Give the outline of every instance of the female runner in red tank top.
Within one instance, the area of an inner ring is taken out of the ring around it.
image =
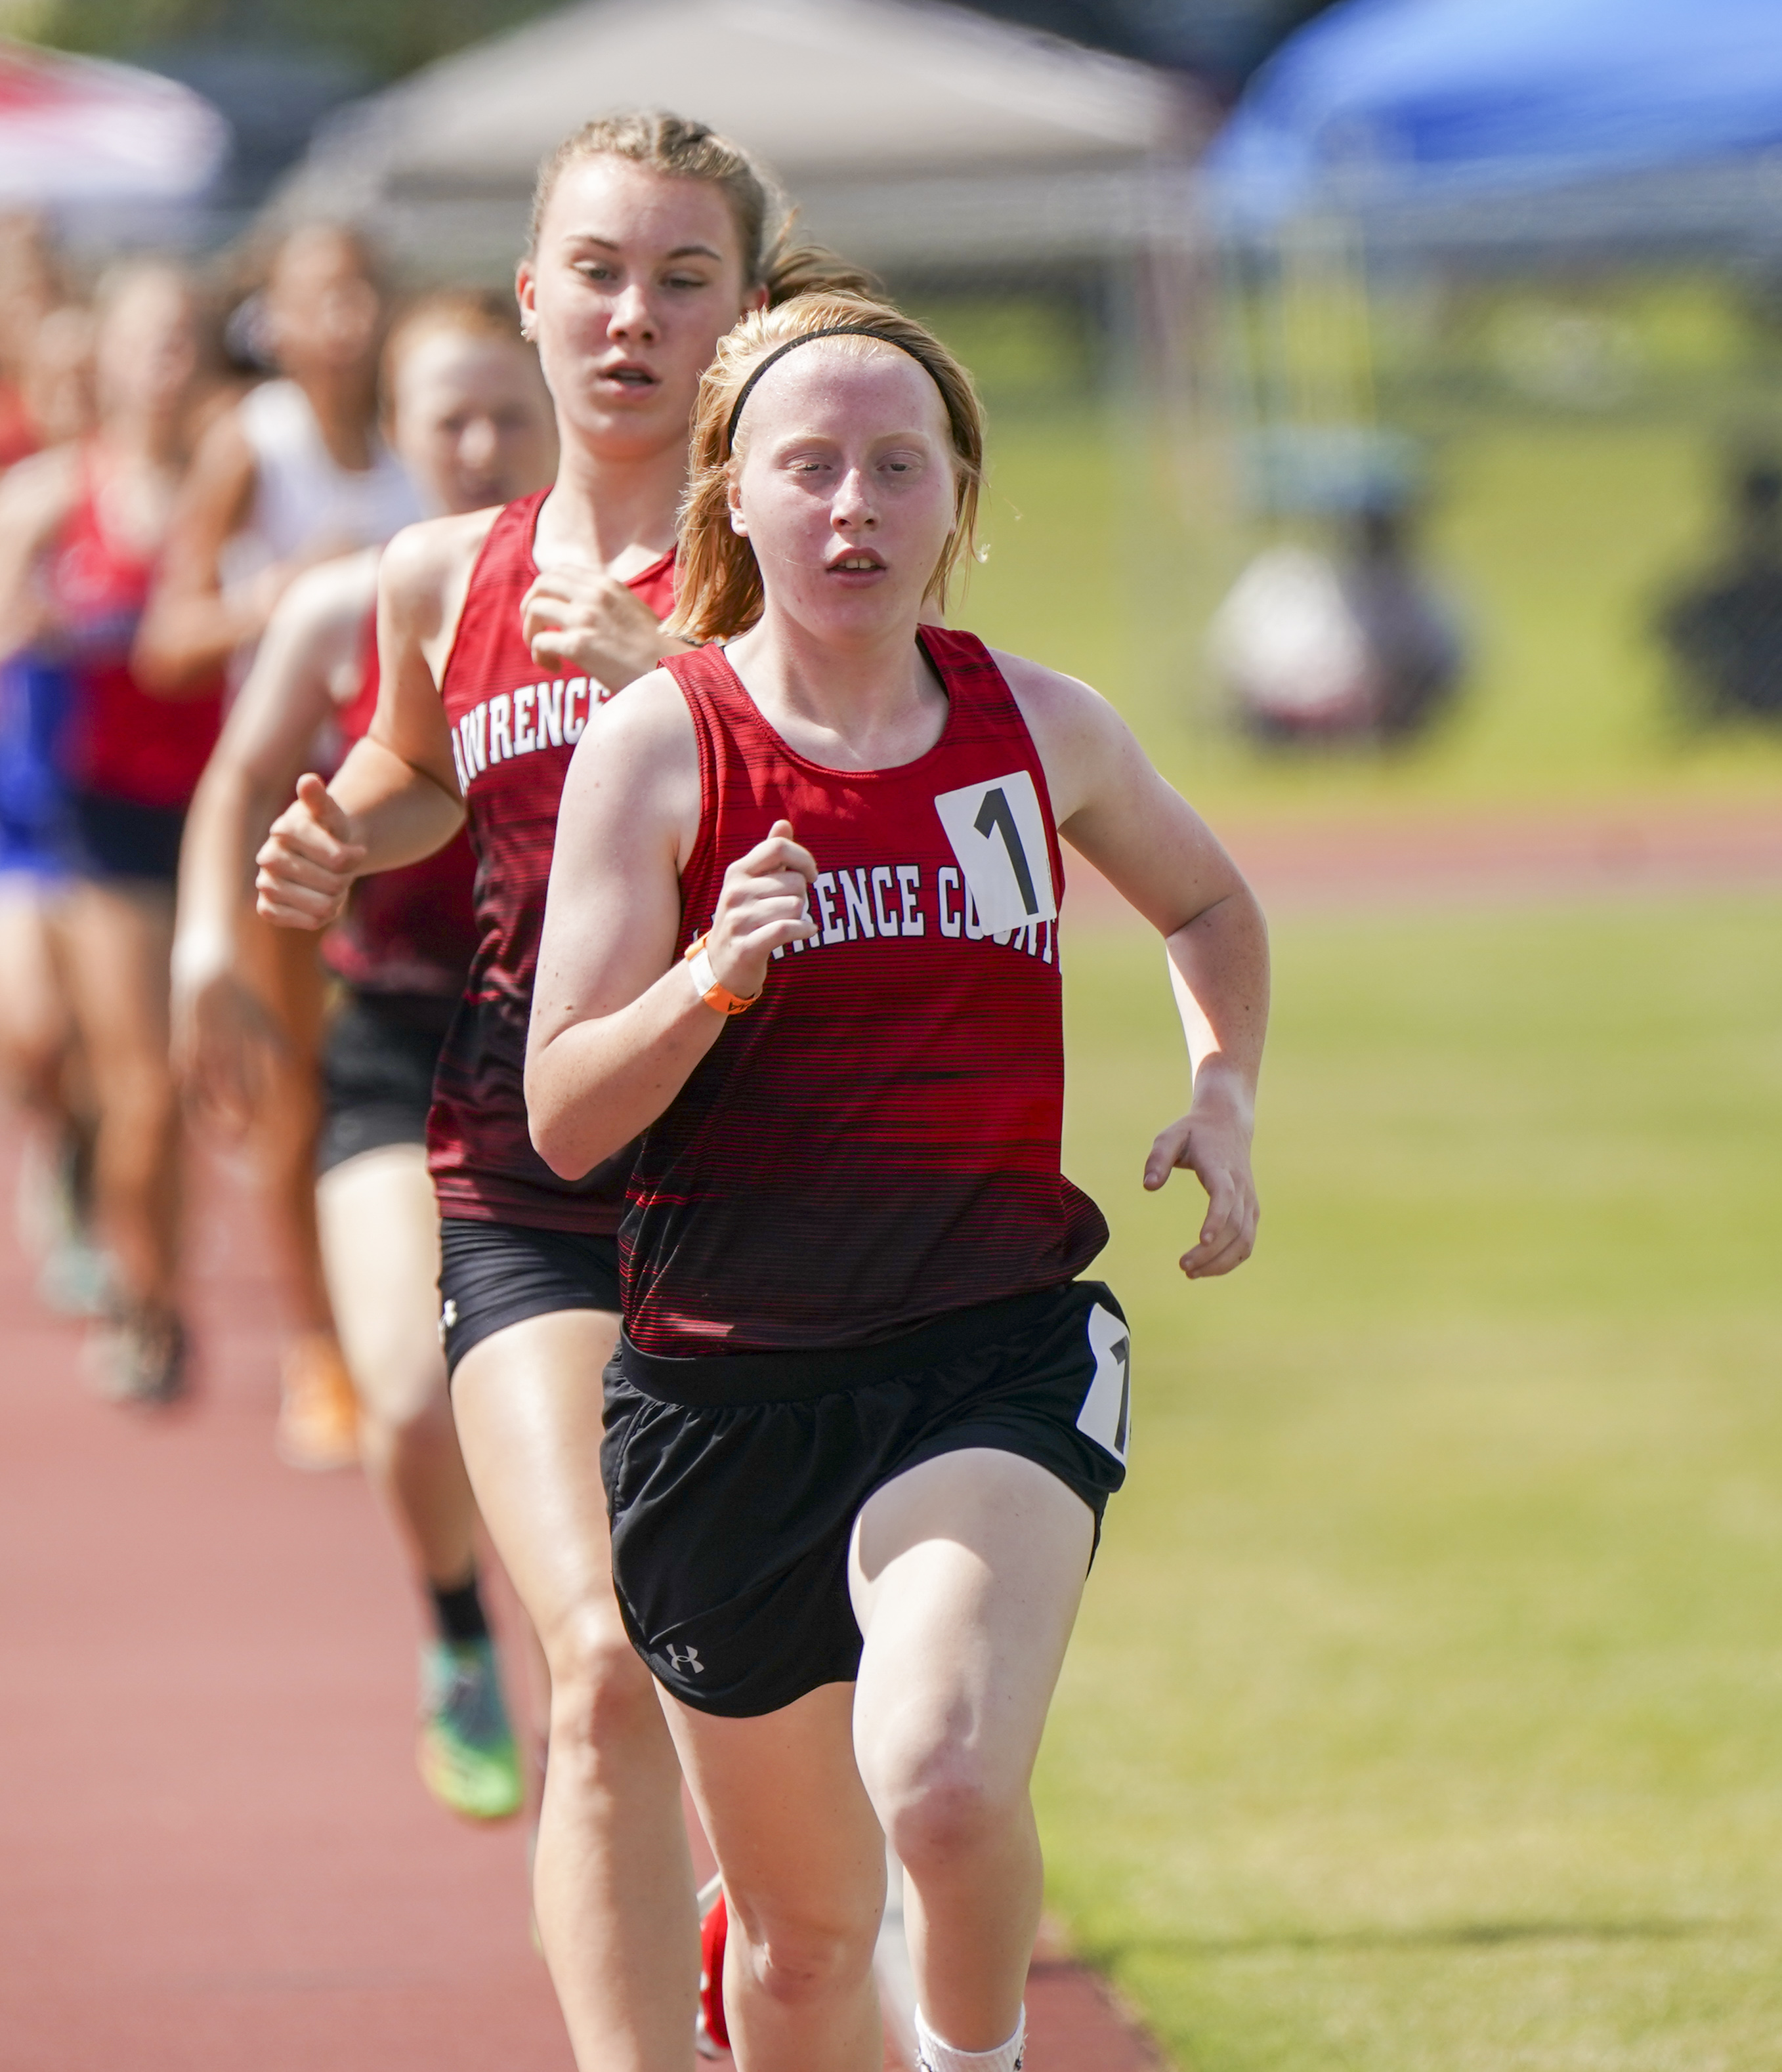
[[[676,1761],[649,1679],[627,1643],[611,1589],[606,1507],[597,1466],[603,1409],[599,1375],[618,1334],[617,1229],[626,1162],[573,1183],[559,1179],[532,1149],[524,1111],[523,1060],[537,936],[562,777],[591,710],[683,645],[660,628],[672,598],[675,524],[699,374],[737,317],[825,263],[779,249],[772,196],[744,154],[699,125],[656,114],[591,123],[542,168],[518,296],[557,408],[562,458],[554,489],[488,515],[420,525],[392,542],[380,574],[381,704],[371,730],[327,789],[308,777],[261,853],[261,911],[290,926],[317,927],[334,919],[352,880],[437,848],[466,817],[477,858],[480,949],[441,1061],[429,1142],[442,1217],[442,1323],[461,1445],[484,1519],[540,1634],[552,1676],[551,1737],[533,1878],[537,1924],[581,2070],[683,2065],[693,2012],[694,1919]]]
[[[180,827],[220,724],[220,677],[195,678],[172,697],[152,697],[138,681],[129,658],[185,465],[203,371],[197,302],[190,282],[165,265],[133,265],[102,281],[97,301],[96,380],[100,422],[93,436],[23,462],[7,486],[17,519],[0,553],[0,591],[22,586],[35,593],[39,646],[65,656],[72,693],[63,754],[75,823],[74,884],[61,916],[64,951],[76,1030],[92,1075],[97,1113],[94,1175],[94,1220],[113,1264],[112,1317],[97,1339],[95,1379],[104,1393],[140,1404],[169,1401],[183,1388],[185,1338],[178,1309],[180,1119],[167,1054],[168,961]],[[15,598],[0,596],[0,619],[19,623]]]
[[[879,1823],[904,1864],[920,2063],[930,2072],[1015,2072],[1041,1878],[1027,1782],[1105,1503],[1124,1475],[1129,1418],[1127,1330],[1109,1290],[1076,1277],[1106,1240],[1101,1215],[1059,1169],[1064,1063],[1056,935],[1061,836],[1098,867],[1165,937],[1195,1071],[1192,1105],[1152,1146],[1145,1185],[1189,1167],[1210,1195],[1187,1275],[1226,1272],[1249,1252],[1257,1215],[1248,1149],[1268,985],[1262,919],[1237,870],[1110,708],[1080,684],[920,620],[971,539],[982,441],[970,382],[931,334],[880,304],[817,294],[744,323],[725,341],[701,394],[677,624],[730,642],[672,660],[591,725],[566,784],[536,990],[527,1085],[533,1137],[554,1171],[581,1174],[642,1133],[623,1229],[625,1335],[609,1371],[606,1447],[615,1584],[632,1638],[667,1692],[672,1732],[723,1872],[732,1924],[725,1983],[730,2040],[743,2072],[871,2072],[881,2061],[870,1963],[883,1893]]]
[[[513,1814],[524,1800],[523,1781],[475,1577],[475,1507],[455,1436],[438,1333],[438,1217],[426,1166],[426,1124],[438,1049],[477,945],[471,898],[474,860],[461,832],[432,858],[363,882],[322,949],[341,990],[323,1048],[324,1112],[315,1186],[327,1292],[360,1406],[359,1449],[432,1612],[433,1637],[423,1648],[417,1753],[427,1785],[454,1812],[484,1819]],[[312,742],[331,718],[350,742],[364,734],[377,706],[376,594],[379,549],[324,564],[298,578],[277,606],[192,804],[182,853],[172,999],[175,1055],[192,1108],[238,1132],[274,1083],[274,1027],[257,991],[240,898],[254,851],[302,769]],[[480,293],[449,291],[426,298],[398,319],[384,351],[390,443],[430,508],[460,515],[508,501],[549,478],[555,453],[549,405],[532,349],[519,339],[512,305]]]

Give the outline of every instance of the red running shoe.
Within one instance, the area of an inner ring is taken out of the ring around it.
[[[713,2059],[728,2054],[730,2049],[723,1998],[723,1969],[727,1930],[727,1910],[721,1882],[716,1878],[699,1894],[702,1910],[700,1941],[702,1964],[695,2042],[700,2056]]]

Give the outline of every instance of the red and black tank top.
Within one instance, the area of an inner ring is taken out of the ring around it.
[[[1075,1276],[1107,1242],[1101,1212],[1060,1171],[1064,1068],[1056,919],[1064,878],[1042,764],[1010,691],[976,636],[924,626],[919,636],[950,701],[940,740],[911,764],[873,771],[833,771],[800,756],[769,726],[718,648],[670,660],[698,736],[702,787],[701,830],[682,878],[682,945],[710,927],[726,868],[785,816],[820,865],[810,905],[821,936],[774,955],[762,1001],[728,1024],[672,1105],[640,1141],[621,1235],[627,1334],[644,1352],[669,1357],[833,1346],[894,1337],[950,1311],[1055,1285]]]
[[[429,1162],[443,1215],[596,1234],[617,1228],[631,1155],[628,1149],[575,1183],[555,1176],[531,1145],[524,1100],[524,1063],[533,988],[560,797],[571,755],[592,709],[612,693],[582,676],[543,680],[521,631],[521,601],[538,574],[532,549],[537,514],[547,492],[542,491],[504,508],[492,526],[475,564],[441,690],[467,815],[466,831],[476,861],[475,905],[479,939],[465,992],[441,1053],[429,1126]],[[628,581],[628,586],[660,619],[672,609],[674,569],[672,552]]]
[[[346,912],[323,942],[323,957],[336,974],[359,992],[455,1001],[463,993],[479,939],[472,904],[476,861],[462,829],[443,849],[413,865],[363,878],[356,882]],[[355,697],[336,715],[341,736],[347,745],[364,738],[376,713],[380,680],[374,610],[364,632],[361,684]]]
[[[117,534],[105,516],[105,470],[101,456],[90,447],[82,454],[78,498],[47,558],[46,586],[68,646],[72,696],[70,730],[63,750],[66,775],[76,787],[135,804],[169,809],[185,807],[195,789],[220,729],[221,676],[193,695],[170,699],[152,697],[138,685],[129,666],[130,652],[154,574],[154,561]]]

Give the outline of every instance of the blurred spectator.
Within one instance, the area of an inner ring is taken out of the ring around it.
[[[1305,545],[1284,543],[1263,550],[1245,569],[1214,619],[1210,635],[1213,660],[1246,726],[1263,741],[1404,742],[1423,731],[1451,698],[1460,680],[1464,656],[1456,619],[1416,566],[1410,507],[1401,500],[1377,499],[1350,520],[1340,552],[1334,557]]]
[[[1729,541],[1723,559],[1680,589],[1659,615],[1658,632],[1674,664],[1680,698],[1691,717],[1701,723],[1738,716],[1782,717],[1782,461],[1769,454],[1748,454],[1735,464],[1729,483]]]

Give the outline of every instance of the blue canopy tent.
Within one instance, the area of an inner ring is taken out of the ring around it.
[[[1275,511],[1341,505],[1369,494],[1381,475],[1405,472],[1407,448],[1374,430],[1368,324],[1332,322],[1332,310],[1364,308],[1374,266],[1438,257],[1495,267],[1537,257],[1738,254],[1773,264],[1782,250],[1782,0],[1348,0],[1298,31],[1257,74],[1204,162],[1202,202],[1227,257],[1233,377],[1245,475],[1253,500]]]
[[[1782,154],[1782,5],[1776,0],[1349,0],[1290,38],[1253,80],[1207,161],[1207,199],[1228,236],[1266,236],[1291,216],[1335,210],[1360,218],[1372,238],[1470,242],[1592,236],[1696,240],[1716,231],[1770,243],[1781,236],[1782,166],[1765,156]]]

